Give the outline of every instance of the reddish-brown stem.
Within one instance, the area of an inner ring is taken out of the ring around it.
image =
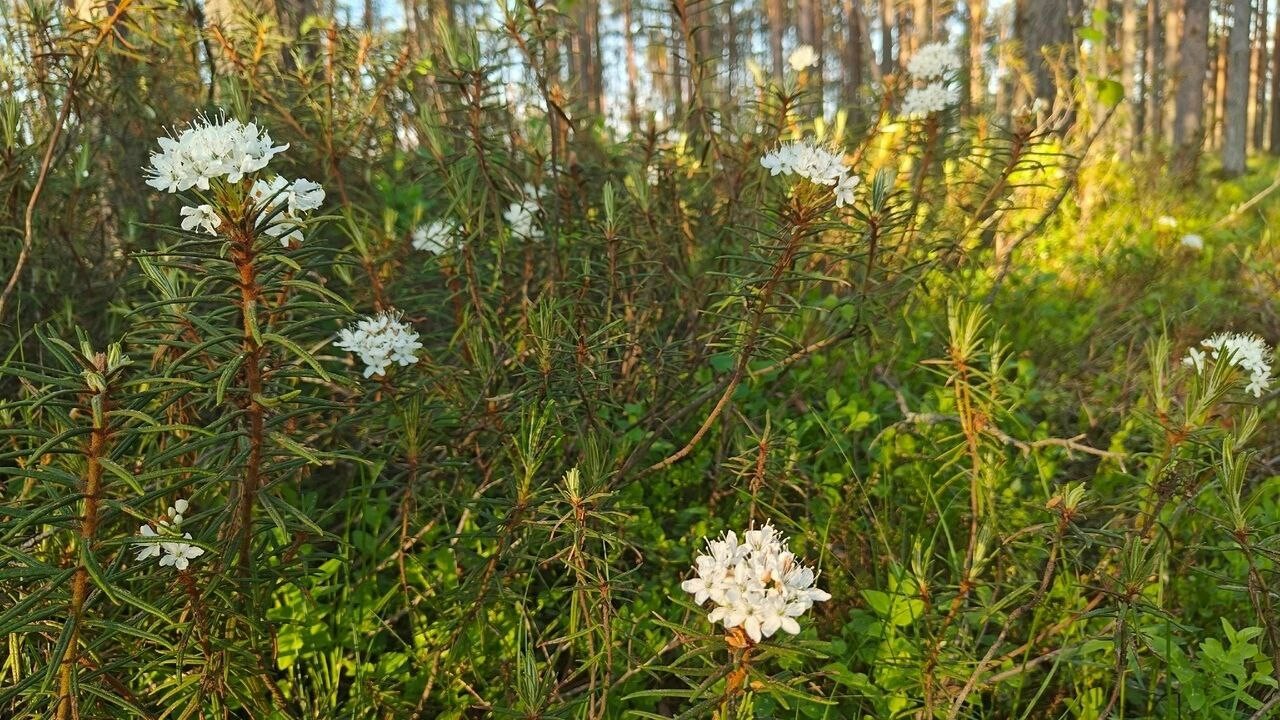
[[[249,453],[244,470],[237,509],[237,526],[240,534],[239,547],[239,560],[242,571],[249,565],[254,508],[261,483],[261,471],[264,429],[264,408],[260,401],[262,396],[262,347],[257,331],[257,307],[260,290],[258,285],[252,235],[232,239],[230,256],[238,271],[240,295],[239,301],[242,323],[242,349],[244,356],[241,370],[246,390],[245,409],[248,425]]]
[[[84,506],[79,529],[79,550],[86,555],[91,552],[97,528],[102,470],[101,459],[105,453],[108,433],[107,424],[107,388],[105,379],[95,393],[99,400],[96,410],[91,402],[89,411],[94,420],[86,455],[86,473],[83,488]],[[79,717],[78,701],[74,690],[76,670],[79,662],[79,638],[84,605],[89,591],[89,576],[87,568],[82,560],[78,565],[72,579],[68,618],[71,625],[70,637],[61,660],[59,700],[57,710],[57,720]],[[93,360],[97,373],[105,378],[107,370],[106,355],[98,353]]]

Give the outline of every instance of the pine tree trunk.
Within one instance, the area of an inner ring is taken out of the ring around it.
[[[1194,175],[1205,133],[1205,86],[1209,57],[1208,36],[1209,14],[1209,0],[1184,0],[1185,13],[1182,19],[1181,43],[1169,43],[1177,48],[1177,89],[1175,99],[1175,114],[1172,138],[1177,149],[1173,171],[1187,180]]]
[[[1146,72],[1146,87],[1145,132],[1150,139],[1153,148],[1158,149],[1164,134],[1164,118],[1165,74],[1160,66],[1164,53],[1165,34],[1160,0],[1147,0],[1147,20],[1145,58]]]
[[[1008,119],[1013,103],[1028,98],[1018,98],[1017,94],[1021,84],[1015,85],[1013,74],[1009,69],[1010,63],[1009,52],[998,52],[997,57],[997,65],[995,71],[995,76],[998,80],[996,89],[995,106],[995,113],[997,117]],[[997,16],[996,26],[997,46],[1006,48],[1013,38],[1013,13],[1005,12]]]
[[[770,46],[773,68],[774,79],[780,82],[784,74],[783,39],[785,18],[784,13],[783,0],[767,0],[767,15],[769,28]]]
[[[1035,97],[1052,101],[1056,96],[1057,90],[1052,59],[1056,60],[1062,48],[1074,46],[1067,4],[1059,0],[1017,0],[1015,7],[1015,35],[1021,44],[1025,62],[1033,81]],[[1063,70],[1070,73],[1071,64],[1067,63]]]
[[[851,108],[855,119],[859,119],[860,111],[859,104],[861,87],[863,83],[863,65],[864,51],[862,42],[864,22],[858,4],[861,0],[843,0],[842,5],[846,27],[846,34],[844,60],[844,80],[843,87],[845,104]]]
[[[910,0],[896,0],[895,15],[898,43],[898,54],[900,59],[904,57],[909,58],[914,54],[916,43],[918,39],[916,35],[913,11]]]
[[[1208,126],[1211,130],[1212,149],[1219,150],[1222,146],[1222,140],[1227,68],[1229,47],[1227,40],[1228,20],[1227,16],[1222,16],[1220,25],[1214,37],[1216,52],[1213,74],[1213,85],[1210,92],[1212,113]]]
[[[1280,155],[1280,7],[1278,7],[1274,19],[1275,24],[1272,35],[1274,44],[1272,59],[1273,74],[1271,80],[1270,111],[1271,123],[1269,137],[1269,152],[1274,155]]]
[[[1269,56],[1267,52],[1268,32],[1268,8],[1269,0],[1258,0],[1256,31],[1254,50],[1254,112],[1252,130],[1252,145],[1255,150],[1262,150],[1265,146],[1268,113],[1267,92],[1267,78],[1269,66]]]
[[[986,0],[967,0],[968,14],[968,76],[966,106],[969,114],[974,114],[980,111],[985,103],[986,94],[985,59],[985,26],[987,11]]]
[[[895,72],[896,64],[893,52],[894,45],[893,40],[894,14],[892,0],[879,0],[880,40],[881,53],[880,66],[882,75],[887,75]]]
[[[916,0],[914,4],[913,13],[915,20],[915,29],[917,37],[917,46],[931,42],[935,40],[934,13],[933,3],[929,0]]]
[[[1232,23],[1229,33],[1225,88],[1223,103],[1223,141],[1222,156],[1223,172],[1229,177],[1243,174],[1246,167],[1248,109],[1250,74],[1250,25],[1252,10],[1250,0],[1233,0],[1231,17]]]
[[[1176,99],[1185,70],[1180,63],[1182,56],[1182,40],[1184,36],[1186,0],[1162,0],[1165,4],[1165,14],[1164,43],[1165,47],[1164,64],[1165,82],[1163,91],[1166,100],[1162,108],[1166,136],[1172,138],[1176,149],[1177,122]]]
[[[633,34],[633,0],[622,0],[622,9],[624,29],[624,46],[627,83],[628,118],[631,129],[637,131],[639,124],[638,87],[638,68],[636,58],[636,51]]]
[[[1136,0],[1123,0],[1120,30],[1120,78],[1127,101],[1128,113],[1126,125],[1121,129],[1127,136],[1120,139],[1122,156],[1127,159],[1131,154],[1141,132],[1141,124],[1140,119],[1143,103],[1137,79],[1142,74],[1137,71],[1137,58],[1138,12]]]

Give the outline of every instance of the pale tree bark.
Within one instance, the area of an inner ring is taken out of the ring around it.
[[[1144,113],[1145,133],[1150,139],[1153,147],[1158,148],[1163,137],[1164,89],[1164,74],[1160,65],[1164,54],[1164,19],[1161,13],[1161,0],[1147,0],[1147,17],[1145,59],[1145,99],[1146,103]]]
[[[1263,150],[1266,136],[1267,118],[1267,78],[1269,66],[1269,56],[1267,51],[1268,35],[1268,10],[1269,0],[1258,0],[1257,10],[1256,35],[1254,46],[1254,109],[1252,123],[1252,145],[1255,150]]]
[[[1103,21],[1100,27],[1095,27],[1103,36],[1102,42],[1094,46],[1092,50],[1096,76],[1100,78],[1108,78],[1110,74],[1110,57],[1111,23],[1109,19],[1111,8],[1110,0],[1095,0],[1095,9],[1102,12],[1108,19]]]
[[[852,108],[855,119],[859,118],[860,90],[864,80],[863,65],[864,53],[863,42],[864,22],[859,4],[861,0],[841,0],[846,29],[843,63],[844,67],[843,95],[845,104]]]
[[[825,61],[824,57],[823,29],[821,13],[826,4],[817,0],[797,0],[798,32],[800,43],[811,46],[818,56],[818,64],[807,76],[818,96],[822,98],[822,90],[823,70]]]
[[[1165,51],[1163,64],[1165,77],[1163,90],[1166,100],[1162,107],[1165,135],[1170,138],[1176,137],[1176,98],[1184,70],[1180,65],[1182,42],[1185,33],[1183,20],[1185,15],[1186,0],[1161,0],[1164,5],[1164,41]],[[1172,143],[1178,145],[1176,138]]]
[[[1120,36],[1120,54],[1119,63],[1120,81],[1124,89],[1128,114],[1125,125],[1122,130],[1126,135],[1121,141],[1121,153],[1127,159],[1138,140],[1141,130],[1140,118],[1143,100],[1138,85],[1138,55],[1137,51],[1138,17],[1137,0],[1123,0],[1121,13]]]
[[[1177,59],[1177,85],[1175,97],[1175,113],[1173,127],[1173,141],[1177,149],[1174,166],[1175,172],[1187,179],[1195,172],[1204,138],[1205,86],[1209,55],[1208,50],[1209,0],[1184,0],[1184,14],[1182,18],[1181,43],[1169,43],[1178,46]]]
[[[932,0],[915,0],[913,11],[913,15],[915,19],[915,28],[917,36],[917,46],[934,41],[936,37],[936,31],[934,21],[934,4]]]
[[[1231,12],[1231,27],[1228,40],[1228,50],[1223,110],[1223,141],[1222,156],[1223,172],[1229,177],[1243,174],[1246,167],[1248,109],[1250,70],[1250,36],[1251,0],[1233,0]]]
[[[688,6],[691,20],[690,27],[694,47],[697,57],[691,60],[698,65],[690,75],[690,99],[697,93],[704,99],[713,91],[708,86],[707,80],[716,76],[716,59],[720,56],[713,48],[713,30],[715,23],[712,2],[690,2]]]
[[[600,68],[598,27],[599,23],[599,11],[596,0],[583,0],[575,6],[575,31],[572,38],[572,54],[574,63],[572,83],[577,95],[575,99],[584,102],[589,113],[599,115],[602,111],[602,73]]]
[[[966,104],[969,114],[974,114],[980,111],[985,102],[986,94],[985,55],[985,26],[987,11],[987,0],[968,0],[967,5],[968,12],[967,35],[968,64],[967,69],[968,75]]]
[[[639,125],[638,84],[638,68],[636,58],[636,51],[633,33],[634,22],[632,0],[622,0],[622,10],[624,29],[624,48],[627,82],[628,119],[630,126],[633,131],[637,130]]]
[[[995,113],[998,117],[1007,118],[1017,97],[1019,84],[1015,84],[1014,74],[1011,70],[1012,53],[1010,49],[1014,36],[1014,12],[1007,6],[1000,9],[995,17],[994,26],[996,30],[997,40],[995,44],[997,48],[995,76],[998,80],[995,99]]]
[[[785,27],[785,17],[783,0],[767,0],[766,12],[769,29],[770,47],[773,69],[774,80],[781,81],[784,74],[783,38]]]
[[[1272,34],[1274,42],[1272,61],[1273,74],[1271,80],[1270,106],[1271,123],[1269,137],[1269,152],[1274,155],[1280,154],[1280,6],[1274,14],[1274,30]]]
[[[1226,69],[1228,57],[1227,26],[1228,20],[1227,16],[1222,16],[1219,28],[1213,34],[1213,40],[1215,51],[1212,72],[1212,85],[1209,92],[1211,113],[1207,126],[1210,130],[1211,147],[1216,150],[1222,147],[1223,120],[1226,83]]]
[[[1021,45],[1025,63],[1032,80],[1032,85],[1035,97],[1053,101],[1058,91],[1056,84],[1053,65],[1048,58],[1056,58],[1063,47],[1074,47],[1072,31],[1067,3],[1060,0],[1016,0],[1014,33]]]
[[[724,7],[723,36],[726,44],[727,66],[725,74],[727,99],[731,103],[737,96],[738,81],[741,65],[741,47],[738,22],[732,2],[727,2]]]
[[[897,0],[895,11],[898,41],[898,53],[900,58],[904,57],[909,58],[914,54],[918,41],[914,9],[910,0]]]
[[[895,22],[892,0],[879,0],[880,45],[881,49],[880,69],[882,74],[887,75],[896,71],[896,61],[894,55],[893,29]]]

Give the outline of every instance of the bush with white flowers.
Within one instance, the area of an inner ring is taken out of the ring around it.
[[[820,57],[811,45],[805,44],[797,47],[788,57],[788,63],[794,71],[799,72],[811,67],[816,67],[819,63]]]
[[[904,97],[899,111],[903,117],[911,119],[919,119],[942,112],[958,103],[960,98],[958,88],[941,81],[918,87],[909,88]]]
[[[761,528],[744,532],[741,544],[735,532],[727,531],[720,540],[707,541],[707,552],[695,557],[695,576],[680,585],[700,605],[708,601],[714,605],[707,619],[713,623],[720,622],[726,630],[740,627],[754,643],[770,637],[779,629],[794,635],[801,631],[797,620],[817,602],[829,600],[831,595],[815,586],[817,575],[813,569],[801,563],[788,548],[788,541],[769,523]]]
[[[860,182],[859,176],[848,171],[843,155],[811,141],[792,141],[783,143],[778,147],[764,154],[760,161],[761,166],[770,171],[771,176],[796,174],[816,185],[833,188],[836,207],[853,203],[854,191]]]
[[[413,230],[411,237],[411,244],[414,249],[436,255],[442,254],[457,246],[460,229],[457,223],[447,219],[437,219],[419,226]]]
[[[961,67],[961,61],[955,50],[945,43],[937,42],[921,46],[912,56],[907,63],[907,70],[915,78],[925,80],[942,78],[959,71]]]
[[[401,366],[411,366],[417,362],[416,354],[423,346],[411,325],[401,320],[402,314],[392,311],[384,311],[357,321],[356,328],[346,328],[339,331],[339,339],[334,342],[335,347],[357,354],[365,364],[364,377],[383,375],[393,362]]]
[[[139,529],[140,540],[136,541],[141,546],[135,559],[142,561],[155,557],[159,557],[159,565],[163,567],[173,567],[179,571],[187,570],[191,561],[203,555],[206,550],[189,542],[192,538],[191,533],[182,531],[184,515],[189,508],[189,503],[184,499],[178,499],[167,509],[166,516],[155,523],[155,528],[150,524],[143,524]]]
[[[925,83],[907,89],[900,107],[900,116],[909,119],[920,119],[939,113],[960,102],[960,90],[953,82],[955,74],[960,69],[960,61],[954,50],[941,42],[922,46],[907,63],[907,71],[914,79]]]
[[[532,240],[540,240],[544,235],[543,230],[538,226],[537,219],[538,206],[535,201],[527,199],[510,203],[503,216],[510,228],[512,234],[517,237]]]
[[[291,182],[280,176],[276,176],[271,181],[255,180],[250,190],[250,197],[259,209],[258,225],[267,235],[278,238],[283,246],[288,246],[291,240],[301,242],[303,238],[301,231],[303,214],[319,208],[325,198],[325,192],[319,184],[301,177]]]
[[[1199,342],[1202,349],[1191,347],[1183,361],[1185,366],[1194,368],[1198,374],[1204,371],[1207,358],[1214,361],[1225,360],[1246,373],[1250,378],[1244,390],[1258,398],[1271,386],[1271,372],[1272,350],[1262,338],[1252,333],[1218,333]]]
[[[151,153],[147,167],[147,185],[168,193],[194,192],[201,200],[198,204],[181,208],[181,227],[188,232],[197,230],[214,235],[223,224],[223,203],[204,196],[207,192],[220,199],[221,193],[246,191],[252,209],[258,213],[257,225],[267,235],[278,238],[283,245],[303,238],[300,230],[303,214],[319,208],[326,196],[321,185],[304,178],[292,181],[276,175],[270,182],[256,177],[247,188],[242,187],[254,174],[265,169],[274,156],[289,148],[288,144],[276,145],[267,130],[224,117],[199,116],[174,137],[158,138],[159,151]]]

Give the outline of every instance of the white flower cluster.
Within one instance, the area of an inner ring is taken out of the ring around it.
[[[246,124],[223,118],[215,120],[201,115],[176,137],[163,137],[158,140],[160,151],[150,154],[147,183],[158,190],[171,193],[185,191],[195,187],[201,190],[209,190],[211,181],[222,176],[232,183],[238,182],[246,175],[263,169],[274,155],[287,149],[288,145],[274,145],[267,131],[252,123]]]
[[[209,191],[212,181],[222,178],[234,184],[265,168],[273,156],[287,149],[288,145],[274,145],[267,131],[235,120],[199,116],[176,137],[159,137],[160,152],[151,153],[146,182],[158,190],[174,193],[195,189]],[[266,234],[279,239],[286,246],[293,240],[302,241],[301,214],[319,208],[326,194],[319,184],[306,179],[290,181],[278,176],[269,182],[256,178],[248,193],[259,214],[259,225]],[[211,204],[181,207],[181,227],[188,232],[199,230],[215,236],[223,220]],[[283,205],[284,212],[275,211]]]
[[[414,229],[411,236],[411,244],[414,249],[436,255],[447,252],[457,245],[457,238],[460,231],[458,224],[450,220],[442,219],[437,219]]]
[[[250,190],[250,197],[258,208],[258,224],[267,235],[278,238],[283,246],[288,246],[291,240],[302,241],[302,214],[320,208],[326,195],[322,185],[304,178],[290,182],[279,175],[269,182],[260,179],[255,180]],[[284,212],[276,212],[283,206]]]
[[[959,58],[952,49],[942,43],[934,43],[921,47],[907,64],[907,70],[913,78],[927,82],[922,86],[910,87],[904,95],[899,113],[907,119],[917,119],[941,112],[960,101],[960,91],[951,81],[955,72],[960,68]]]
[[[788,57],[788,63],[794,71],[799,72],[807,68],[817,66],[820,59],[814,48],[811,45],[805,44],[797,47]]]
[[[539,207],[536,201],[529,199],[512,202],[503,215],[510,228],[513,235],[530,240],[539,240],[543,238],[544,234],[537,222],[537,214]]]
[[[1198,374],[1203,371],[1206,358],[1216,360],[1225,359],[1249,375],[1249,383],[1245,386],[1246,391],[1259,398],[1270,386],[1272,351],[1263,339],[1251,333],[1219,333],[1201,341],[1202,350],[1195,347],[1189,348],[1187,357],[1183,361],[1184,365],[1194,368]]]
[[[961,66],[960,58],[951,47],[944,43],[938,42],[925,45],[919,48],[907,63],[907,70],[913,77],[924,80],[942,78],[959,70]]]
[[[160,557],[159,566],[171,566],[180,571],[184,571],[189,567],[190,561],[204,554],[204,549],[183,541],[192,539],[191,534],[182,532],[183,514],[190,508],[186,499],[178,499],[167,510],[167,517],[157,522],[158,531],[149,524],[140,525],[139,534],[144,538],[137,543],[143,546],[139,551],[136,559],[140,561],[155,557]]]
[[[1203,249],[1204,245],[1204,240],[1201,235],[1193,233],[1183,235],[1180,239],[1180,245],[1195,251],[1199,251]]]
[[[503,215],[510,228],[511,232],[514,236],[528,240],[541,240],[544,236],[544,231],[538,224],[538,214],[540,207],[538,200],[548,196],[550,192],[547,188],[538,186],[526,182],[523,186],[523,200],[511,202]],[[548,162],[548,175],[555,168]]]
[[[411,325],[402,321],[399,313],[385,311],[359,320],[354,330],[349,328],[340,330],[338,339],[334,344],[337,348],[358,354],[366,366],[363,373],[365,378],[383,374],[393,362],[403,367],[417,363],[416,354],[423,346]]]
[[[793,635],[801,630],[795,618],[802,616],[815,602],[829,600],[831,595],[815,586],[816,574],[811,568],[801,564],[789,550],[787,541],[768,523],[762,528],[745,532],[742,544],[734,532],[729,531],[719,540],[708,540],[708,552],[695,558],[695,576],[680,585],[700,605],[709,600],[715,605],[708,617],[711,623],[721,622],[726,629],[740,627],[754,643],[773,635],[779,628]]]
[[[921,87],[913,87],[907,90],[900,108],[900,114],[904,117],[912,119],[919,119],[943,111],[959,102],[959,89],[943,81],[937,81]]]
[[[216,228],[220,226],[222,220],[216,213],[211,205],[202,204],[195,207],[185,206],[180,209],[182,230],[193,231],[198,227],[210,235],[216,235]]]
[[[815,184],[832,187],[835,194],[836,206],[840,207],[853,202],[854,190],[860,181],[858,176],[848,171],[843,155],[809,141],[790,141],[763,155],[759,163],[773,176],[797,174]]]

